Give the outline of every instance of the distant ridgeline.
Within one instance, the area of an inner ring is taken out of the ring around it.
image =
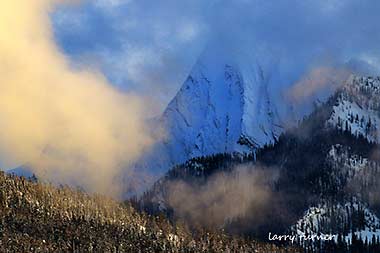
[[[221,233],[217,233],[201,231],[191,233],[181,224],[171,225],[164,217],[152,216],[136,212],[129,204],[122,204],[105,197],[95,195],[91,196],[85,193],[67,188],[57,188],[51,185],[28,181],[24,178],[13,176],[0,172],[0,252],[154,252],[283,252],[300,252],[295,249],[283,248],[269,244],[227,236]]]
[[[312,242],[302,241],[297,243],[303,246],[306,252],[380,252],[380,169],[380,129],[378,125],[380,121],[380,78],[353,77],[325,102],[319,106],[296,127],[286,131],[272,144],[266,145],[251,154],[218,154],[192,159],[172,169],[139,199],[134,199],[134,206],[153,214],[163,212],[172,220],[188,220],[190,225],[194,221],[171,205],[171,198],[175,193],[170,192],[172,184],[180,182],[193,189],[201,189],[218,173],[234,173],[236,167],[245,167],[253,171],[257,169],[271,171],[276,175],[269,184],[270,192],[267,197],[271,206],[257,216],[257,207],[254,202],[250,208],[231,219],[227,217],[218,227],[223,228],[230,233],[244,234],[264,240],[268,240],[268,232],[284,234],[289,233],[298,235],[326,233],[335,235],[335,240],[323,243],[319,241]],[[209,203],[201,203],[206,206],[216,204],[212,198]]]

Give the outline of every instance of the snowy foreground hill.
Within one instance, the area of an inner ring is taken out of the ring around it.
[[[78,252],[153,252],[242,252],[273,253],[300,252],[294,248],[285,248],[236,237],[232,238],[221,233],[198,231],[189,231],[181,225],[172,226],[165,218],[148,216],[137,212],[127,203],[120,203],[106,197],[89,195],[80,191],[64,187],[57,188],[50,185],[28,181],[23,178],[6,175],[0,171],[0,252]]]

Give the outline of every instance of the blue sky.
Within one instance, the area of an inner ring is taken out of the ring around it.
[[[202,20],[205,15],[205,4],[201,4],[202,1],[166,1],[162,4],[155,1],[124,1],[99,0],[95,1],[85,1],[80,6],[75,5],[61,6],[52,14],[52,18],[56,40],[64,52],[73,59],[73,64],[79,66],[94,65],[102,70],[114,85],[123,89],[131,91],[156,94],[163,106],[175,93],[180,84],[185,78],[190,69],[206,42],[206,22]]]
[[[121,89],[143,94],[154,94],[162,107],[170,100],[186,77],[197,58],[208,43],[216,47],[226,43],[230,47],[239,48],[243,52],[249,50],[261,50],[263,55],[272,55],[285,60],[282,67],[294,73],[295,78],[316,64],[328,64],[339,65],[351,60],[357,64],[371,67],[371,72],[376,72],[380,65],[380,33],[379,25],[380,2],[376,1],[337,0],[315,1],[310,0],[278,1],[256,0],[236,0],[232,1],[216,0],[164,0],[160,1],[144,0],[95,0],[85,1],[78,5],[61,5],[51,15],[57,43],[76,67],[97,67],[110,79],[113,84]]]

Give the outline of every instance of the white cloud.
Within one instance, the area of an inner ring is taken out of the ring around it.
[[[198,25],[191,22],[185,22],[185,23],[178,27],[178,37],[180,41],[186,42],[194,40],[198,35],[200,31],[199,30],[201,29],[201,25]]]
[[[121,193],[114,180],[128,171],[128,166],[139,157],[142,153],[153,141],[145,124],[145,102],[141,97],[131,93],[123,93],[116,89],[97,71],[89,68],[79,70],[71,68],[65,56],[58,49],[53,39],[48,12],[53,1],[28,0],[27,2],[13,1],[0,1],[0,91],[0,156],[3,164],[19,164],[28,163],[39,178],[61,183],[79,185],[88,190],[111,194]]]
[[[133,1],[131,0],[94,0],[94,5],[100,8],[105,8],[109,9],[120,6],[121,5],[127,4]]]
[[[87,15],[83,13],[75,12],[76,13],[71,12],[67,12],[61,11],[60,12],[56,12],[54,17],[56,24],[60,26],[63,30],[69,31],[72,29],[78,29],[82,30],[83,29],[85,24],[86,24]]]

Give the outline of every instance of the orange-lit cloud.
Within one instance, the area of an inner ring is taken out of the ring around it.
[[[0,156],[9,164],[29,163],[33,168],[35,173],[49,180],[59,179],[60,182],[78,184],[89,190],[105,193],[115,193],[114,179],[129,163],[137,158],[145,148],[151,144],[152,140],[145,130],[143,101],[135,95],[121,93],[110,86],[101,74],[91,70],[77,70],[70,68],[70,64],[55,44],[50,23],[49,13],[59,1],[45,0],[14,0],[0,2]]]
[[[317,95],[321,91],[328,89],[334,89],[344,84],[344,83],[350,75],[352,73],[347,69],[343,68],[321,67],[317,67],[312,69],[303,76],[301,77],[299,81],[294,84],[290,89],[287,94],[288,98],[295,102],[305,102],[305,100],[309,99],[313,96]]]

